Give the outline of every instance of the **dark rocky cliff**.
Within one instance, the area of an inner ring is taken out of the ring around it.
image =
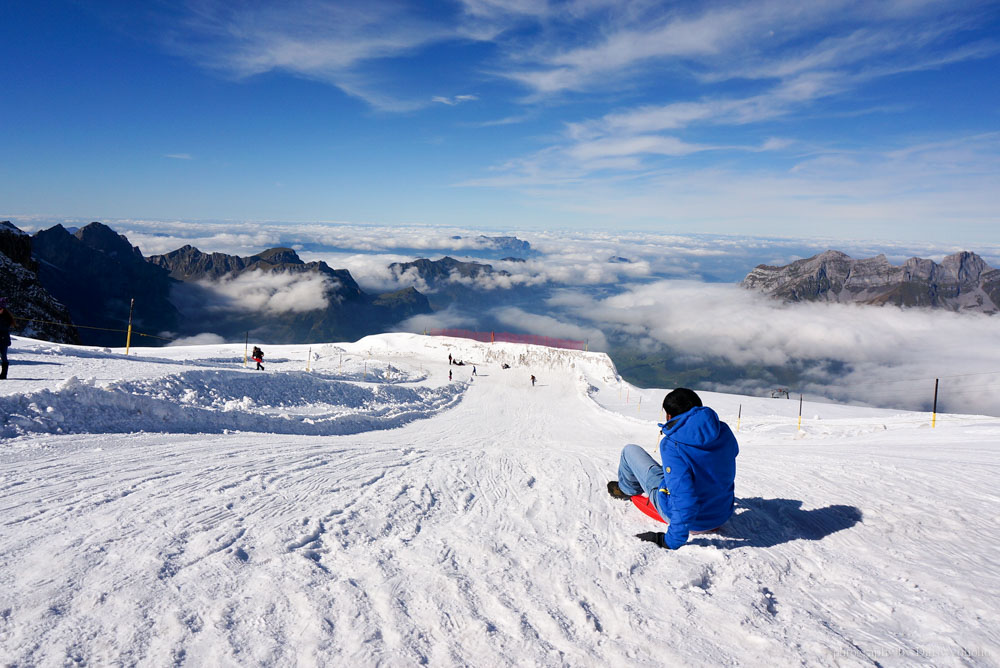
[[[55,342],[79,344],[80,338],[67,309],[44,288],[37,275],[38,263],[31,257],[31,237],[9,222],[0,222],[0,295],[8,300],[8,307],[17,320],[16,334]]]
[[[508,272],[494,269],[492,265],[473,262],[463,262],[445,255],[441,259],[434,261],[424,258],[404,263],[393,263],[389,265],[390,271],[399,278],[407,274],[414,274],[430,286],[440,287],[443,283],[454,282],[461,282],[461,279],[476,279],[494,274],[502,276],[510,276]]]
[[[131,300],[136,300],[133,315],[133,345],[138,343],[139,334],[168,337],[175,336],[178,326],[178,312],[168,297],[173,281],[165,270],[146,261],[139,250],[131,245],[126,238],[105,225],[94,222],[72,234],[60,225],[37,232],[32,239],[32,252],[39,265],[39,278],[43,286],[67,307],[74,323],[81,326],[80,335],[84,344],[124,347]],[[141,345],[153,345],[158,339],[142,340]]]
[[[747,275],[742,284],[746,288],[760,291],[787,302],[816,301],[941,308],[957,311],[992,313],[1000,312],[1000,270],[992,269],[977,254],[966,251],[947,256],[940,264],[927,259],[910,258],[900,266],[893,265],[882,255],[866,259],[855,260],[843,253],[831,250],[784,266],[759,265]]]

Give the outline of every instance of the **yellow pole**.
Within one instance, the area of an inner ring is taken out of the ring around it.
[[[801,431],[802,411],[802,394],[800,394],[800,403],[799,407],[798,424],[798,430]]]
[[[932,428],[935,428],[936,420],[936,410],[938,393],[938,389],[939,379],[935,379],[935,385],[934,398],[932,412]]]
[[[307,354],[307,364],[306,371],[308,372],[310,371],[311,355],[311,347],[310,347]]]
[[[130,347],[130,342],[132,330],[132,320],[134,305],[134,297],[130,302],[130,309],[128,327],[127,331],[126,350],[126,357],[129,353]]]

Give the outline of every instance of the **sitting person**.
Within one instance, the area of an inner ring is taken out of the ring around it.
[[[608,493],[618,500],[646,493],[659,514],[670,525],[667,532],[645,532],[636,537],[669,549],[677,549],[687,542],[690,533],[702,533],[716,529],[726,522],[732,514],[735,505],[734,490],[738,444],[729,426],[720,420],[714,410],[703,406],[700,397],[691,389],[679,388],[667,394],[663,402],[667,422],[659,425],[663,437],[659,443],[660,465],[639,445],[627,444],[622,451],[617,480],[608,482]]]

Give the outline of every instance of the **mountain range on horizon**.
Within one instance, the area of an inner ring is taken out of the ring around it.
[[[788,302],[818,301],[886,306],[938,308],[955,311],[994,314],[1000,311],[1000,270],[991,268],[977,253],[962,251],[946,256],[940,263],[916,257],[908,259],[901,265],[892,265],[883,254],[868,259],[854,259],[839,251],[829,250],[812,257],[796,261],[784,266],[757,265],[743,280],[742,286]]]
[[[122,235],[98,221],[71,231],[60,225],[29,235],[7,221],[0,224],[0,294],[7,297],[27,336],[59,342],[121,347],[132,301],[134,331],[146,335],[140,345],[160,345],[171,339],[212,332],[230,341],[248,335],[270,343],[302,343],[353,339],[391,329],[408,318],[457,306],[477,315],[479,327],[493,328],[498,324],[488,319],[491,308],[519,303],[528,308],[543,298],[543,287],[518,285],[514,288],[497,289],[511,274],[486,263],[461,261],[449,256],[393,263],[387,267],[401,289],[374,295],[363,290],[347,269],[333,269],[324,262],[304,262],[292,248],[276,247],[246,257],[199,250],[189,244],[170,252],[146,257]],[[1000,270],[993,269],[977,254],[965,251],[948,256],[940,262],[913,257],[897,267],[882,255],[858,261],[838,251],[831,250],[784,266],[757,265],[743,280],[742,286],[790,302],[816,301],[943,309],[991,314],[1000,311]],[[266,299],[253,291],[281,281],[310,286],[312,302],[294,305],[281,294]],[[496,253],[517,250],[533,254],[529,243],[513,237],[481,237],[473,241],[482,248],[490,248]]]
[[[30,236],[7,221],[0,224],[0,294],[8,299],[25,335],[56,342],[121,347],[131,312],[134,333],[132,344],[161,345],[174,338],[204,333],[209,322],[212,333],[231,339],[249,335],[261,341],[277,343],[348,340],[384,331],[414,314],[431,312],[425,296],[411,288],[374,295],[361,289],[347,270],[334,270],[322,262],[304,263],[291,248],[274,248],[246,258],[218,253],[204,253],[188,245],[167,254],[147,258],[123,236],[98,221],[71,232],[59,224]],[[281,302],[265,310],[236,299],[224,304],[205,282],[235,280],[249,276],[279,276],[315,281],[318,291],[316,308],[280,312]]]
[[[228,339],[248,336],[272,343],[296,343],[354,339],[389,330],[410,317],[440,309],[457,300],[475,300],[475,287],[449,283],[449,279],[475,278],[492,274],[507,275],[487,264],[457,261],[449,257],[392,265],[392,271],[400,274],[411,268],[413,278],[430,287],[439,300],[434,307],[414,285],[374,295],[361,288],[347,269],[333,269],[324,262],[304,262],[292,248],[274,247],[248,257],[202,251],[188,244],[168,253],[146,257],[122,235],[100,221],[69,229],[59,225],[29,235],[8,221],[0,222],[0,294],[7,297],[25,335],[55,342],[121,347],[131,310],[136,345],[161,345],[172,339],[204,333],[209,322],[211,332]],[[315,307],[290,308],[280,296],[263,308],[259,300],[221,300],[214,286],[247,281],[234,289],[252,291],[254,282],[279,280],[313,282]],[[482,235],[471,240],[476,253],[533,253],[529,243],[512,236],[489,237]]]

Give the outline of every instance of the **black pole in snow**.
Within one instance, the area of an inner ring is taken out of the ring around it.
[[[932,414],[932,428],[935,428],[936,418],[937,404],[939,383],[939,379],[935,379],[935,386],[933,403]]]

